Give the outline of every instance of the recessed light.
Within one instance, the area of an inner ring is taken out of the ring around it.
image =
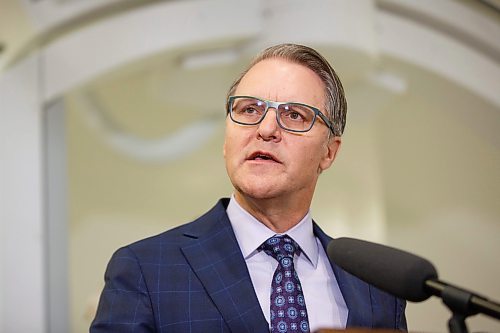
[[[191,54],[185,55],[181,60],[181,67],[188,70],[192,70],[207,67],[221,65],[225,65],[230,64],[235,62],[239,59],[240,55],[236,50],[232,49],[224,49],[222,50],[214,50],[208,51],[198,52]]]

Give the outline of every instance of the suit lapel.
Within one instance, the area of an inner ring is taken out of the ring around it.
[[[347,327],[372,327],[372,310],[370,289],[369,285],[361,280],[345,271],[330,260],[333,271],[337,280],[338,284],[347,306],[348,310]],[[314,223],[314,233],[320,240],[326,252],[329,242],[334,241],[322,231],[316,223]]]
[[[268,324],[263,314],[252,284],[248,270],[223,205],[220,201],[216,207],[200,219],[198,225],[203,228],[193,228],[193,232],[184,234],[188,237],[198,239],[181,249],[186,259],[205,288],[232,332],[263,332],[268,331]]]

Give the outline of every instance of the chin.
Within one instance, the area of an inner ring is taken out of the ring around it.
[[[268,191],[263,190],[259,189],[260,190],[252,191],[253,190],[242,192],[245,196],[258,200],[270,199],[274,198],[278,196],[278,193],[275,191],[270,190]]]
[[[234,186],[238,192],[246,196],[256,199],[268,199],[276,197],[283,191],[280,190],[281,186],[275,181],[268,181],[261,178],[263,177],[258,177],[258,179],[247,179],[246,181],[239,184],[235,183]]]

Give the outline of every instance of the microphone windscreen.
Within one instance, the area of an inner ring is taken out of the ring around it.
[[[397,297],[416,302],[425,300],[432,295],[425,290],[425,281],[432,279],[436,279],[438,275],[433,265],[425,259],[407,252],[379,244],[350,238],[339,238],[331,241],[328,246],[327,251],[330,260],[348,272],[366,282]]]

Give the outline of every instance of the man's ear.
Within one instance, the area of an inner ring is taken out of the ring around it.
[[[334,136],[329,139],[327,144],[325,148],[326,150],[325,154],[320,162],[319,168],[319,172],[321,172],[327,169],[332,165],[339,150],[341,145],[341,137],[339,136]]]

